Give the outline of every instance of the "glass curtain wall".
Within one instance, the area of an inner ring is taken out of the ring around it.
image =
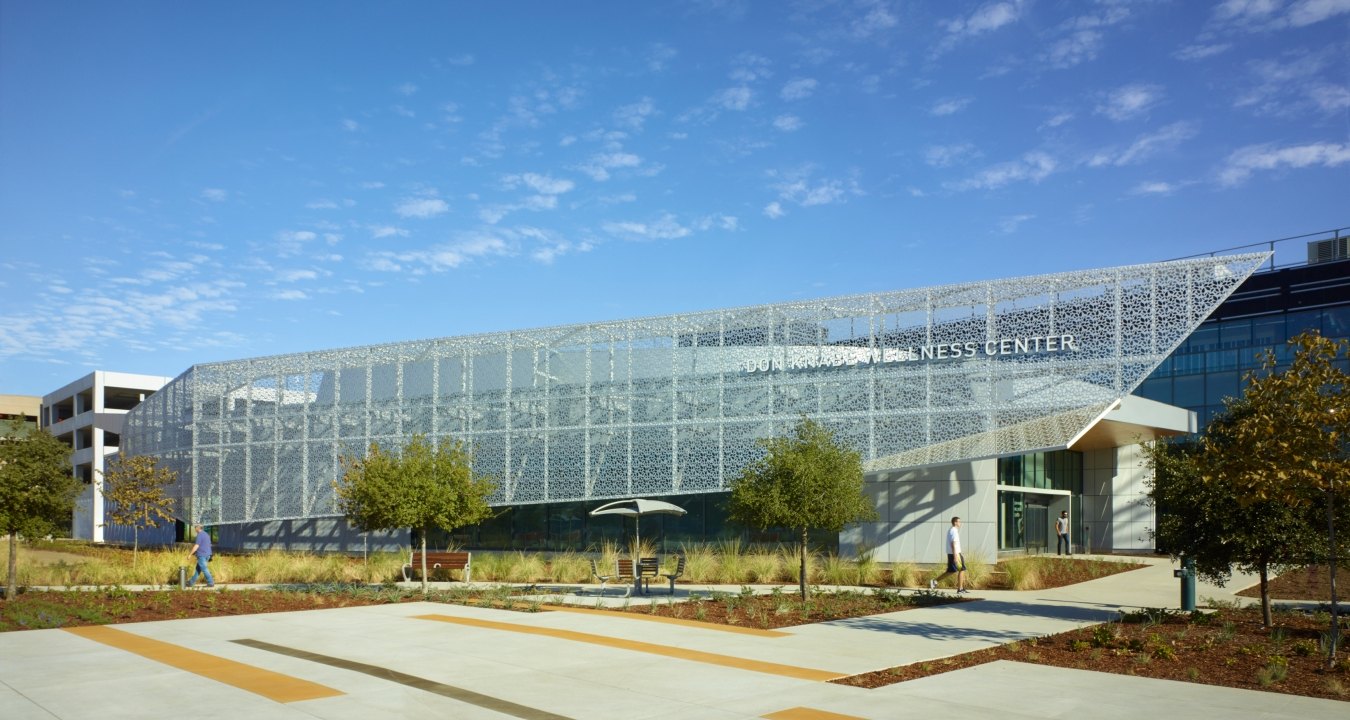
[[[1083,457],[1081,452],[1063,450],[999,458],[999,552],[1043,552],[1052,546],[1053,536],[1049,531],[1051,503],[1067,496],[1071,518],[1081,518],[1083,479]]]

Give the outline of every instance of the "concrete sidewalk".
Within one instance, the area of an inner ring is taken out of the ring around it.
[[[824,679],[943,657],[1113,618],[1121,608],[1176,606],[1179,592],[1167,561],[1149,560],[1146,568],[1066,588],[1032,593],[978,592],[979,601],[784,629],[776,632],[654,621],[646,616],[567,612],[526,613],[425,603],[144,623],[78,631],[47,630],[0,634],[0,716],[6,718],[201,717],[290,718],[453,717],[457,718],[820,719],[872,718],[1140,718],[1345,718],[1350,703],[1002,662],[871,690],[834,685]],[[568,604],[623,603],[625,599],[566,595]],[[1231,600],[1231,592],[1202,587],[1198,596]],[[664,593],[628,599],[630,603],[667,602]],[[680,585],[679,595],[712,589]]]

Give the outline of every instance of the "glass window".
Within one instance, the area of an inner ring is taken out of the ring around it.
[[[1151,377],[1143,382],[1135,393],[1141,397],[1172,405],[1172,377]]]
[[[1172,359],[1173,361],[1173,374],[1177,376],[1199,373],[1204,373],[1206,353],[1194,353],[1185,355],[1174,355]]]
[[[1241,394],[1241,384],[1239,372],[1234,371],[1211,373],[1205,376],[1206,380],[1205,400],[1208,405],[1221,405],[1225,398],[1236,397]]]
[[[1350,337],[1350,305],[1322,309],[1323,317],[1323,334],[1328,337],[1335,338],[1343,338]]]
[[[1173,405],[1190,408],[1197,408],[1204,405],[1204,377],[1200,375],[1189,375],[1174,378],[1173,387]]]
[[[1291,338],[1307,330],[1321,331],[1321,310],[1309,310],[1308,311],[1292,312],[1286,316],[1286,334]]]
[[[1220,343],[1222,347],[1227,348],[1245,347],[1251,344],[1252,338],[1252,323],[1250,319],[1241,319],[1239,320],[1230,320],[1220,323]]]
[[[1254,345],[1264,347],[1272,346],[1286,342],[1284,315],[1274,315],[1254,319],[1252,329],[1252,340]]]
[[[1236,369],[1238,360],[1238,350],[1219,350],[1217,351],[1212,351],[1206,354],[1206,371],[1211,372]]]
[[[1201,325],[1189,338],[1186,344],[1191,352],[1203,352],[1217,348],[1219,337],[1219,329],[1217,323],[1208,322]]]

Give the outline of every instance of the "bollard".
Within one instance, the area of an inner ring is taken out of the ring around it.
[[[180,590],[186,589],[186,566],[180,566],[178,576],[178,584]]]
[[[1195,564],[1193,559],[1182,556],[1182,567],[1174,571],[1174,576],[1179,578],[1181,582],[1180,591],[1180,610],[1191,612],[1196,611],[1196,597]]]

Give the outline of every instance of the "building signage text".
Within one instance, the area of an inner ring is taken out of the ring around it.
[[[961,342],[902,348],[873,349],[835,346],[820,348],[787,348],[787,352],[778,356],[767,356],[740,362],[741,370],[748,373],[878,364],[888,364],[930,360],[939,361],[984,356],[988,357],[1078,351],[1077,341],[1072,334],[1060,334],[991,340],[983,342]]]

